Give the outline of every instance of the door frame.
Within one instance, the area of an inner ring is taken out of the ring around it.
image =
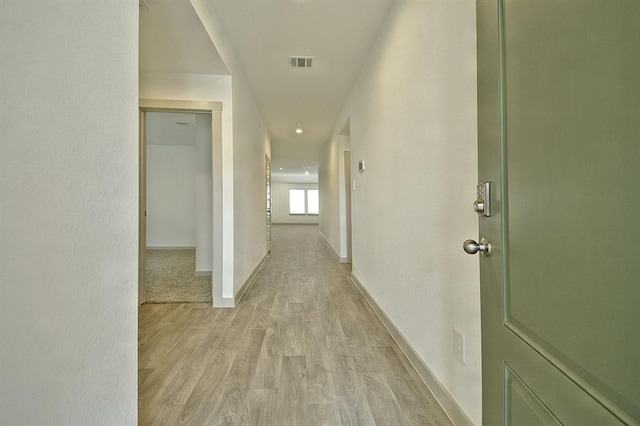
[[[211,114],[212,120],[212,171],[213,185],[212,228],[213,254],[212,285],[213,305],[219,307],[219,302],[222,298],[223,246],[222,219],[222,145],[221,116],[222,106],[221,102],[148,99],[139,99],[139,213],[138,276],[138,305],[142,305],[146,300],[145,271],[146,229],[146,112],[169,112]]]
[[[345,219],[345,245],[346,249],[344,256],[341,260],[342,263],[352,263],[352,180],[351,153],[351,149],[342,150],[344,165],[344,179],[345,213],[344,211]]]
[[[266,195],[266,250],[268,255],[271,251],[272,220],[272,183],[271,160],[269,155],[265,154],[265,173]]]
[[[337,160],[338,164],[339,222],[340,243],[339,252],[340,263],[352,264],[352,216],[351,212],[352,204],[352,174],[350,134],[350,116],[345,121],[341,130],[338,135],[338,139],[337,143],[338,147]]]

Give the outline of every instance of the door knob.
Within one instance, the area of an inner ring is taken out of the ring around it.
[[[491,252],[491,244],[487,239],[483,237],[479,243],[471,239],[464,241],[463,246],[464,251],[469,254],[476,254],[479,250],[486,257],[490,256]]]

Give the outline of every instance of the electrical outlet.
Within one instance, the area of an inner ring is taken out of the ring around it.
[[[463,334],[454,328],[453,331],[453,350],[455,358],[459,360],[462,364],[466,364],[466,357],[465,338]]]

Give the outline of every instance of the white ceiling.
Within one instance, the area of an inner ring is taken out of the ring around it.
[[[317,179],[317,167],[323,147],[335,126],[345,124],[336,122],[363,62],[394,0],[209,0],[224,26],[224,30],[253,93],[272,141],[272,167],[274,180],[290,180],[294,174],[302,180],[309,180],[308,172]],[[142,71],[229,74],[188,0],[145,0],[151,8],[141,7],[140,30],[140,67]],[[289,67],[288,56],[315,56],[313,69],[293,69]],[[302,123],[303,134],[295,134],[297,123]]]

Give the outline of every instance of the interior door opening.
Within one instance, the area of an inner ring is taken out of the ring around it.
[[[212,258],[212,191],[211,114],[161,111],[146,112],[145,146],[146,168],[146,196],[145,287],[147,303],[212,303],[211,284]]]
[[[215,232],[221,225],[220,213],[221,173],[219,166],[221,134],[220,104],[215,102],[147,100],[140,100],[139,175],[139,252],[138,257],[139,277],[138,281],[139,305],[147,302],[166,303],[196,302],[215,303],[215,291],[221,292],[221,232]],[[148,286],[151,282],[155,288],[150,292]]]

